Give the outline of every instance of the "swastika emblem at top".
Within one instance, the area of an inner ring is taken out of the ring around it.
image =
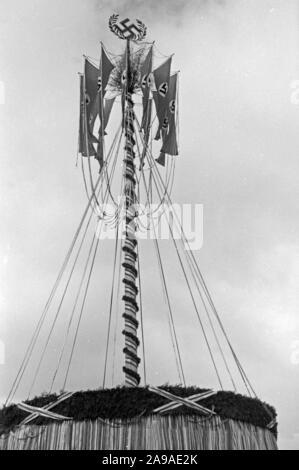
[[[109,22],[109,26],[111,31],[115,34],[121,39],[127,39],[135,41],[141,41],[145,37],[146,33],[146,27],[140,20],[136,20],[136,23],[132,22],[127,18],[117,23],[119,15],[114,14],[110,17]]]
[[[134,39],[135,37],[135,33],[139,34],[140,33],[140,29],[133,23],[127,24],[131,21],[127,18],[123,20],[118,24],[122,25],[122,29],[121,27],[120,30],[126,39]]]

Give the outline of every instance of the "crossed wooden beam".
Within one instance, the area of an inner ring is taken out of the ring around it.
[[[64,416],[50,411],[48,411],[64,401],[74,394],[74,392],[65,392],[55,401],[50,403],[43,407],[36,407],[23,402],[18,404],[17,407],[22,410],[31,414],[21,422],[19,426],[27,424],[35,419],[40,416],[56,420],[71,420],[74,418]]]
[[[270,422],[267,426],[267,428],[271,430],[273,428],[277,425],[277,421],[275,417],[274,419],[270,421]]]
[[[186,398],[180,397],[161,389],[154,387],[150,386],[149,389],[150,391],[170,400],[170,402],[155,409],[153,412],[162,414],[179,407],[184,405],[201,413],[202,415],[207,416],[215,415],[217,414],[213,411],[196,403],[203,399],[207,398],[216,394],[217,392],[211,390],[204,392],[192,395]]]
[[[192,395],[186,398],[180,397],[161,389],[150,386],[149,390],[169,400],[170,402],[155,409],[153,412],[162,414],[184,405],[201,413],[202,415],[207,416],[215,415],[215,412],[197,403],[199,401],[205,398],[215,395],[217,392],[211,390],[204,392]],[[17,404],[18,408],[31,414],[21,422],[19,426],[28,424],[40,416],[56,420],[72,420],[73,418],[64,416],[60,414],[49,411],[53,408],[73,395],[74,392],[65,392],[55,401],[50,403],[43,407],[37,407],[24,403]]]
[[[149,390],[169,400],[170,402],[153,410],[154,413],[164,414],[169,411],[173,410],[182,406],[186,406],[199,412],[205,416],[217,415],[214,411],[200,405],[196,402],[217,394],[217,392],[210,390],[200,393],[192,395],[186,398],[180,397],[161,389],[151,386],[150,385]],[[50,403],[43,407],[36,407],[23,403],[17,405],[18,408],[31,414],[21,422],[18,426],[28,424],[40,416],[56,420],[72,420],[73,418],[64,416],[50,411],[53,408],[73,395],[75,392],[65,392],[55,401]],[[276,425],[276,419],[274,419],[266,426],[270,429]]]

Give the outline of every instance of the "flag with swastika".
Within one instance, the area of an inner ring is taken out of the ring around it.
[[[163,139],[163,145],[161,151],[169,155],[178,155],[178,151],[176,131],[176,105],[177,83],[177,78],[178,74],[175,74],[170,77],[169,84],[169,90],[167,100],[167,118],[168,129],[166,135]]]
[[[84,75],[80,75],[80,110],[79,133],[79,147],[78,151],[83,156],[91,156],[95,155],[95,150],[92,142],[97,140],[88,132],[86,132],[86,125],[87,121],[86,116],[86,109],[87,105],[84,79]]]
[[[154,140],[159,140],[162,135],[161,131],[162,129],[163,123],[167,113],[167,105],[168,103],[166,98],[168,93],[169,86],[170,72],[172,57],[170,57],[153,72],[155,83],[156,88],[156,92],[154,98],[158,120],[158,129]]]
[[[100,165],[100,167],[102,167],[104,160],[104,137],[106,134],[105,130],[108,123],[111,112],[115,99],[115,97],[114,97],[110,99],[104,99],[103,116],[103,117],[99,131],[99,141],[97,147],[97,151],[95,157],[98,161]]]
[[[141,70],[141,88],[143,96],[142,103],[143,101],[143,114],[141,124],[141,128],[146,130],[146,125],[148,120],[147,116],[148,112],[148,107],[150,90],[151,82],[150,77],[152,70],[152,64],[153,46],[151,46],[147,55],[142,65]]]

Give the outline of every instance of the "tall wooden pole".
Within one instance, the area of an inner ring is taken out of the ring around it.
[[[123,194],[125,202],[125,229],[124,236],[122,265],[124,269],[124,277],[122,281],[124,288],[124,294],[122,298],[124,302],[124,311],[123,315],[125,322],[123,333],[125,340],[124,354],[125,362],[123,369],[125,376],[125,386],[138,386],[140,380],[140,376],[138,372],[138,367],[140,360],[137,354],[137,349],[139,345],[139,340],[137,334],[138,325],[137,316],[138,309],[137,298],[138,291],[137,284],[137,255],[136,222],[136,210],[135,205],[137,200],[136,193],[135,165],[134,162],[135,156],[134,147],[136,143],[134,137],[134,114],[133,110],[134,104],[132,97],[133,92],[132,85],[132,75],[130,59],[130,39],[127,39],[126,50],[126,73],[124,117],[125,141],[124,180],[124,190]]]

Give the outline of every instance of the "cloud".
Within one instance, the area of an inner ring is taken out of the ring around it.
[[[132,21],[136,18],[150,22],[164,22],[164,26],[167,30],[173,24],[183,23],[185,18],[190,16],[199,14],[203,12],[208,12],[216,8],[223,8],[227,4],[225,0],[168,0],[163,0],[158,2],[154,0],[147,1],[141,0],[128,0],[121,2],[117,0],[109,1],[96,0],[95,5],[98,12],[107,11],[111,11],[111,14],[116,13],[120,15],[120,17],[129,17]]]

